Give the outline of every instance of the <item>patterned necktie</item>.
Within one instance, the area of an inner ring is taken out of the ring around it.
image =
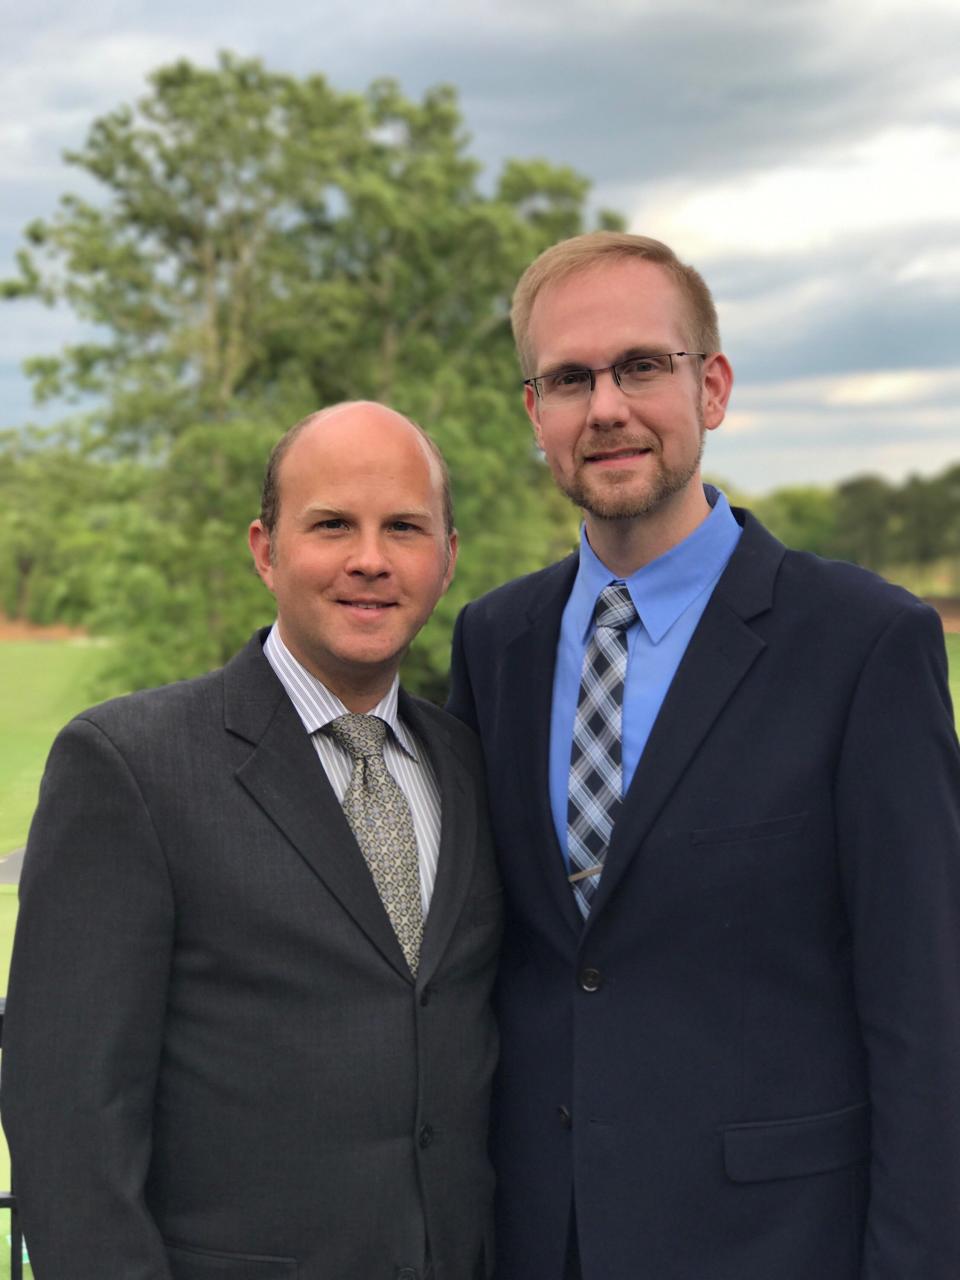
[[[638,616],[624,583],[613,583],[599,594],[595,612],[595,629],[585,654],[572,741],[568,802],[568,848],[571,867],[570,880],[578,906],[584,918],[588,915],[622,799],[622,706],[627,657],[626,629]]]
[[[384,721],[375,716],[349,713],[331,722],[324,728],[354,759],[354,769],[342,802],[343,811],[362,851],[411,971],[416,976],[423,930],[423,921],[418,854],[412,815],[405,795],[384,764],[383,750],[387,729]]]

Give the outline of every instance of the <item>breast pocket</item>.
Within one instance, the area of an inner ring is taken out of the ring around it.
[[[786,840],[801,833],[807,820],[807,811],[801,812],[741,825],[698,829],[690,832],[691,843],[695,845],[730,844],[744,844],[768,840]]]
[[[297,1260],[285,1257],[240,1254],[200,1249],[185,1245],[166,1244],[166,1248],[173,1280],[298,1280],[299,1270]]]

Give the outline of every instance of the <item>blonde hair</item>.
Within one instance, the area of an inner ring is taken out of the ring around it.
[[[680,261],[669,246],[653,238],[621,232],[599,231],[584,234],[559,242],[541,253],[521,276],[513,296],[511,312],[511,323],[520,363],[525,376],[533,376],[535,356],[529,334],[531,313],[537,296],[544,287],[600,263],[639,258],[663,267],[678,285],[688,312],[689,342],[696,351],[708,354],[721,350],[716,308],[710,291],[697,269]]]

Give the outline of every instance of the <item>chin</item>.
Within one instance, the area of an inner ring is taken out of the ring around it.
[[[659,493],[614,491],[598,493],[594,491],[581,489],[572,491],[568,495],[575,504],[596,517],[603,519],[625,519],[647,515],[656,510],[663,503],[665,495]]]

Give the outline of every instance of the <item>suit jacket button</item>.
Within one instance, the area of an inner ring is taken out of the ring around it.
[[[561,1127],[568,1130],[572,1128],[572,1116],[568,1107],[564,1105],[560,1105],[557,1110]]]
[[[418,1273],[414,1268],[406,1267],[400,1267],[396,1272],[396,1280],[418,1280]]]
[[[419,1146],[423,1149],[427,1148],[431,1143],[433,1139],[433,1131],[431,1125],[425,1124],[420,1129],[418,1137]]]
[[[586,992],[592,993],[598,991],[602,984],[602,978],[600,973],[597,969],[588,967],[582,970],[580,976],[580,986]]]

